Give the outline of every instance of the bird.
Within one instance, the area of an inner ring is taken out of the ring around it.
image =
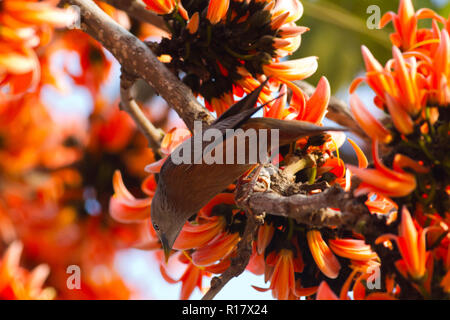
[[[240,135],[244,134],[250,129],[256,129],[279,130],[279,146],[287,145],[304,137],[321,134],[327,131],[342,131],[342,128],[317,126],[311,123],[295,120],[284,120],[272,118],[251,117],[265,105],[255,107],[266,80],[259,87],[232,106],[211,124],[207,129],[214,129],[224,135],[224,139],[218,144],[202,142],[202,151],[213,155],[222,149],[224,154],[231,149],[234,154],[234,161],[222,163],[214,163],[208,164],[203,160],[192,163],[180,163],[176,161],[174,155],[186,150],[194,157],[194,140],[199,137],[194,133],[192,137],[181,144],[167,159],[161,168],[158,178],[157,188],[151,203],[151,222],[156,233],[159,238],[167,261],[175,241],[185,223],[212,199],[249,170],[255,167],[255,163],[251,162],[249,158],[250,151],[246,153],[244,163],[237,161],[236,149],[243,146],[235,145],[245,143],[245,151],[250,148],[249,140],[239,140],[237,135],[226,138],[227,129],[240,129]],[[235,143],[230,143],[233,138]]]

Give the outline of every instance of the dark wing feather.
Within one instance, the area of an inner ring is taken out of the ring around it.
[[[227,110],[217,119],[216,119],[212,125],[213,126],[227,119],[240,114],[245,111],[253,108],[256,104],[260,94],[266,84],[268,80],[266,80],[256,89],[245,97],[236,103]]]

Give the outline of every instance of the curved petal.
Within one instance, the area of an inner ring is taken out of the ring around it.
[[[360,99],[357,94],[353,94],[350,99],[350,104],[352,111],[352,113],[360,126],[366,133],[369,136],[373,139],[379,140],[384,143],[388,143],[392,140],[392,136],[390,132],[376,119],[373,116],[366,108],[363,103]]]
[[[140,221],[144,220],[150,217],[150,212],[151,198],[140,199],[136,199],[128,190],[124,185],[120,171],[115,171],[113,179],[113,185],[115,193],[110,199],[110,213],[113,218],[118,221],[126,223]]]
[[[315,124],[319,124],[325,116],[330,99],[331,95],[331,91],[329,83],[326,77],[322,77],[320,80],[314,93],[306,102],[306,114],[302,120],[310,122]]]
[[[339,299],[336,294],[332,291],[326,281],[322,281],[317,290],[316,299],[317,300],[339,300]]]
[[[339,273],[341,267],[339,262],[323,239],[319,230],[311,230],[307,232],[307,238],[309,247],[312,255],[317,265],[324,275],[329,278],[334,279],[338,277]]]

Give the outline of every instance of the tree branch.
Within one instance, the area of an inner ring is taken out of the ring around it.
[[[163,136],[163,132],[154,127],[152,123],[150,122],[134,99],[131,92],[132,87],[135,81],[135,77],[131,76],[124,72],[122,72],[120,89],[121,95],[121,102],[120,104],[121,108],[129,114],[141,132],[146,138],[149,144],[153,151],[155,156],[159,153],[160,145],[161,140]]]
[[[332,227],[355,226],[360,219],[364,218],[366,214],[370,214],[364,203],[359,204],[349,193],[344,191],[340,186],[333,186],[320,193],[311,195],[296,194],[289,196],[283,196],[271,191],[260,193],[255,193],[251,195],[248,201],[248,206],[256,213],[263,213],[292,218],[299,223],[305,224],[314,227]],[[341,210],[339,211],[331,210],[328,208],[336,208]]]
[[[151,50],[141,41],[117,23],[98,7],[93,1],[87,0],[62,0],[60,4],[69,4],[79,6],[81,15],[81,29],[89,34],[101,43],[105,48],[111,52],[121,65],[123,70],[147,81],[166,101],[177,113],[191,131],[193,131],[194,121],[199,120],[210,123],[215,119],[212,116],[196,99],[189,88],[184,84],[160,62]]]
[[[137,0],[100,0],[120,10],[124,11],[134,18],[142,22],[149,23],[165,31],[169,31],[165,22],[163,18],[152,12],[146,9],[145,4]]]
[[[329,227],[335,227],[348,230],[353,230],[364,235],[367,239],[377,237],[383,229],[388,233],[389,226],[386,222],[391,218],[390,214],[377,215],[370,212],[365,203],[366,198],[354,198],[353,191],[361,182],[355,177],[351,180],[352,189],[348,191],[342,189],[340,185],[336,184],[331,187],[324,181],[312,185],[308,185],[295,183],[290,176],[286,176],[284,170],[280,170],[274,166],[269,165],[264,168],[264,174],[270,177],[269,187],[264,192],[256,192],[253,187],[246,200],[237,202],[238,205],[252,211],[256,216],[267,214],[295,219],[297,223],[319,228]],[[319,194],[304,194],[311,187],[322,190]],[[247,187],[238,185],[237,189]],[[237,195],[240,190],[236,190]]]

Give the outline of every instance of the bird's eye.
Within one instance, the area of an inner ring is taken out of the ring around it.
[[[153,224],[154,229],[157,231],[159,231],[159,226],[157,224]]]

